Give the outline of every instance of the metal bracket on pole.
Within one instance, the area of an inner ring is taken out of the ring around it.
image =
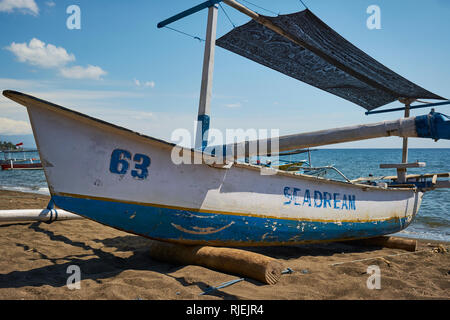
[[[223,1],[224,0],[208,0],[196,6],[186,10],[171,17],[163,21],[159,22],[157,26],[158,28],[162,28],[174,22],[193,14],[204,9],[214,6],[219,3]]]

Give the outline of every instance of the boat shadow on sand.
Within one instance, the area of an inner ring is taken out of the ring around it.
[[[37,253],[39,257],[34,256],[28,260],[46,260],[52,264],[24,271],[14,271],[4,274],[0,274],[0,288],[6,288],[39,287],[45,285],[56,287],[66,286],[69,274],[67,272],[69,266],[76,265],[82,270],[82,280],[89,279],[101,284],[127,270],[156,272],[172,278],[179,282],[183,287],[196,286],[203,291],[209,288],[211,284],[199,281],[193,281],[182,276],[178,278],[172,274],[186,266],[166,263],[154,260],[149,257],[149,248],[153,240],[134,235],[128,235],[92,241],[101,244],[102,248],[95,248],[81,241],[74,241],[69,238],[42,227],[41,222],[30,223],[28,229],[47,235],[51,242],[61,242],[90,252],[83,254],[72,254],[62,257],[51,257],[39,251],[39,248],[33,248],[21,243],[14,244],[27,252]],[[256,252],[273,258],[282,260],[297,259],[302,257],[329,256],[339,253],[354,253],[372,251],[380,248],[374,247],[365,247],[357,246],[346,243],[322,243],[320,244],[312,244],[282,247],[248,247],[240,249]],[[239,298],[217,290],[208,295],[229,299]],[[125,258],[116,255],[113,253],[132,253]],[[259,286],[264,284],[250,279],[245,279]],[[114,251],[109,252],[104,250]]]
[[[93,280],[98,284],[102,284],[127,270],[156,272],[172,278],[185,287],[196,286],[203,292],[212,285],[199,281],[193,282],[183,277],[176,277],[171,275],[183,267],[153,260],[149,257],[148,248],[152,240],[133,235],[120,236],[102,240],[93,240],[104,246],[100,248],[95,248],[81,241],[74,241],[63,235],[57,234],[50,230],[44,229],[41,222],[35,223],[24,223],[1,225],[0,228],[15,225],[29,225],[29,229],[49,236],[49,242],[60,242],[90,252],[85,254],[72,254],[65,256],[51,257],[39,251],[39,248],[33,248],[21,243],[14,243],[18,247],[22,247],[24,252],[32,252],[39,255],[38,259],[35,257],[27,259],[36,261],[41,260],[47,261],[52,264],[24,271],[13,271],[9,273],[0,273],[0,289],[12,289],[16,288],[50,286],[55,288],[66,287],[69,275],[67,271],[69,266],[76,265],[82,270],[81,280]],[[216,290],[208,295],[228,299],[238,299],[238,297]],[[130,256],[123,258],[105,250],[115,249],[114,252],[131,252]]]

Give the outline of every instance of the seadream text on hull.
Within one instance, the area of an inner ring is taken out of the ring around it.
[[[397,232],[407,227],[418,212],[423,194],[415,188],[387,188],[343,182],[279,171],[272,175],[262,175],[259,167],[248,164],[235,163],[226,167],[217,167],[206,164],[174,164],[171,158],[173,144],[139,134],[24,94],[8,91],[4,95],[26,106],[53,201],[58,207],[115,228],[154,239],[179,243],[236,246],[264,246],[368,238]],[[185,148],[184,152],[197,152]]]

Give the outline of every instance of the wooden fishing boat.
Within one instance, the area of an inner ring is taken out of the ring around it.
[[[205,59],[199,115],[200,126],[196,149],[185,148],[131,131],[22,93],[8,90],[2,92],[5,96],[27,107],[51,195],[52,202],[58,207],[115,228],[154,239],[179,243],[236,246],[264,246],[368,238],[397,232],[407,227],[418,212],[424,192],[439,187],[436,181],[420,185],[408,180],[408,184],[382,183],[375,181],[338,181],[235,161],[240,158],[343,142],[389,136],[450,139],[450,124],[441,114],[433,112],[428,115],[378,123],[258,140],[256,144],[268,146],[263,153],[261,148],[250,148],[251,141],[215,146],[207,146],[207,131],[209,127],[209,104],[217,12],[216,1],[208,1],[163,22],[159,27],[207,7],[209,11]],[[283,29],[281,21],[298,26],[317,25],[317,29],[308,27],[303,29],[315,33],[325,30],[322,35],[330,32],[308,10],[300,12],[291,19],[287,16],[272,18],[260,16],[234,1],[226,0],[225,3],[251,16],[253,20],[245,26],[237,28],[218,41],[222,47],[229,46],[238,52],[240,45],[258,47],[254,42],[263,38],[257,37],[251,41],[244,41],[247,26],[250,34],[258,34],[273,38],[280,29],[287,38],[275,42],[284,47],[283,41],[293,49],[316,58],[316,64],[308,65],[309,81],[322,88],[326,84],[320,77],[324,70],[339,73],[334,77],[324,74],[332,84],[324,89],[363,106],[369,111],[400,98],[441,98],[396,75],[386,68],[371,60],[371,66],[383,71],[390,81],[383,81],[372,70],[360,71],[367,66],[348,66],[339,61],[340,57],[323,53],[316,46],[306,43],[298,44],[300,38]],[[342,41],[339,55],[348,53],[347,61],[355,55],[368,60],[367,56]],[[174,162],[174,155],[180,156],[187,161]],[[297,56],[299,63],[303,65],[302,56]],[[241,146],[244,154],[236,152]],[[283,69],[279,66],[269,65],[273,68]],[[313,71],[320,64],[319,72]],[[327,64],[336,65],[329,69]]]
[[[3,155],[3,159],[0,159],[0,166],[2,170],[36,170],[43,169],[40,160],[36,158],[28,158],[24,155],[31,152],[34,153],[38,150],[9,150],[7,151],[1,151],[0,153]],[[23,158],[18,158],[13,156],[19,153],[23,154]]]
[[[4,163],[0,165],[2,170],[38,170],[42,169],[42,165],[39,161],[31,159],[27,160],[22,160],[12,161],[12,160],[8,163]]]

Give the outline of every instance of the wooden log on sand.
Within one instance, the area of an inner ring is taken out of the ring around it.
[[[277,260],[260,254],[238,249],[204,246],[189,246],[155,241],[151,244],[150,251],[150,256],[155,259],[160,261],[186,265],[197,265],[225,272],[244,276],[271,285],[277,283],[281,276],[283,269],[283,265]]]
[[[412,252],[416,251],[417,245],[417,240],[397,237],[382,236],[382,237],[371,238],[367,239],[349,241],[353,244],[360,245],[374,246],[378,246],[395,249],[400,249]]]

